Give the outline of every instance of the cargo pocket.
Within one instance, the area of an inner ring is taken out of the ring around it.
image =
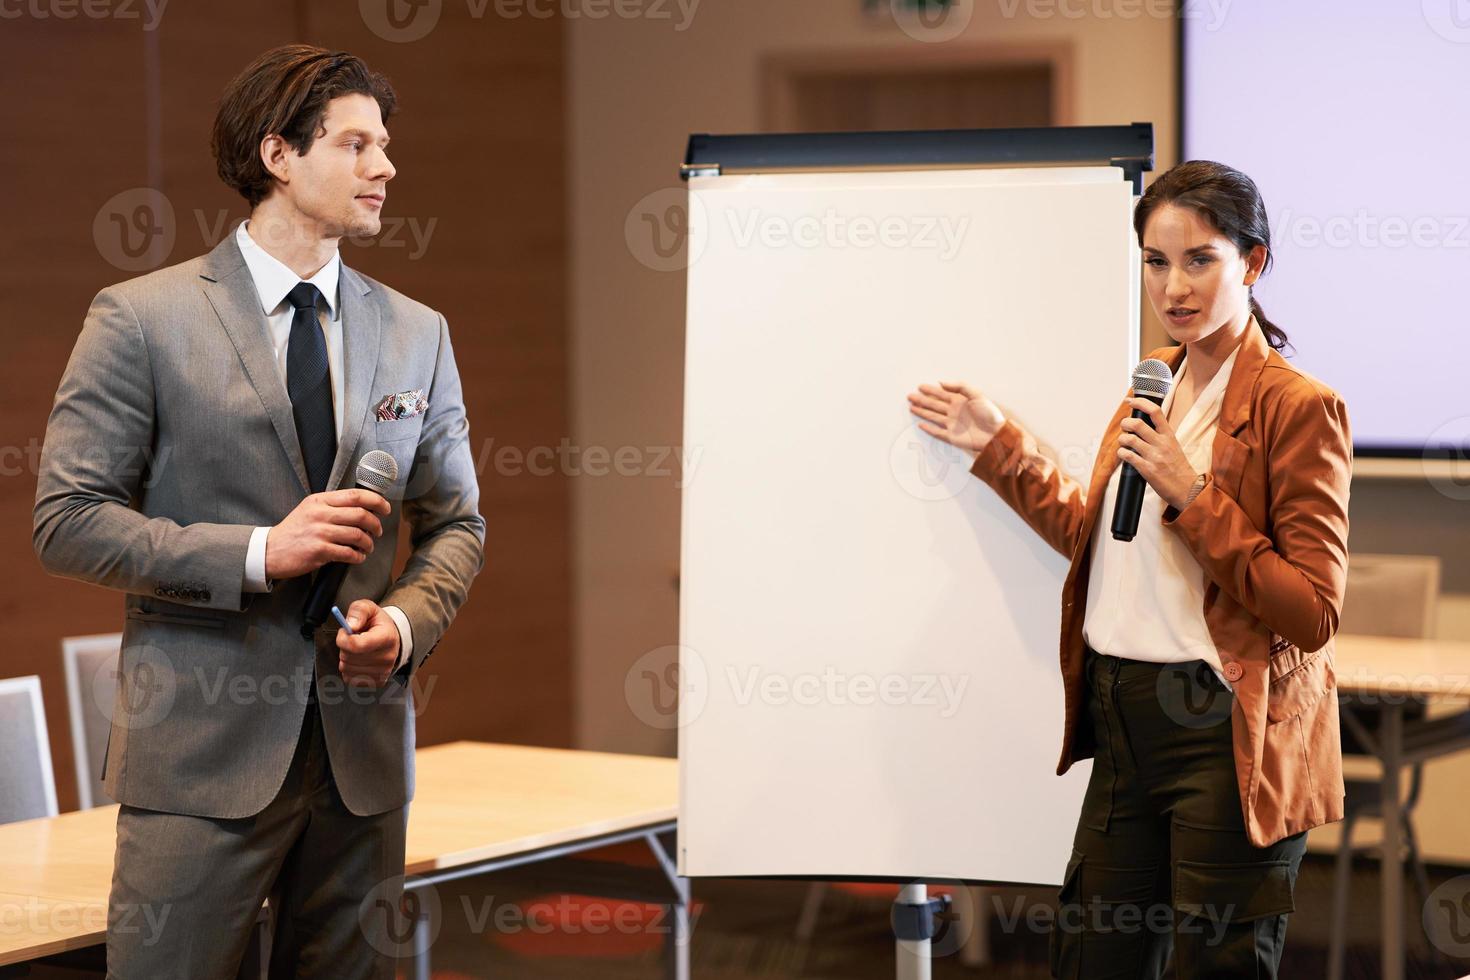
[[[1071,852],[1058,893],[1057,912],[1050,935],[1048,949],[1050,973],[1053,978],[1076,978],[1079,972],[1081,915],[1078,906],[1078,892],[1083,855],[1074,848]]]
[[[1295,878],[1288,859],[1244,864],[1215,864],[1178,861],[1175,870],[1175,905],[1177,914],[1175,956],[1180,975],[1226,976],[1244,978],[1277,978],[1284,941],[1286,916],[1294,911],[1293,890]]]
[[[1180,860],[1175,863],[1174,906],[1180,913],[1198,916],[1219,922],[1242,923],[1269,916],[1288,914],[1294,911],[1293,884],[1289,859],[1245,864],[1213,864]]]

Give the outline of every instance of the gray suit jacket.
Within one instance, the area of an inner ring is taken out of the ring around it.
[[[342,608],[361,596],[402,608],[411,625],[414,655],[378,690],[347,689],[338,671],[334,620],[308,642],[298,631],[309,577],[276,582],[271,593],[242,593],[246,552],[253,527],[279,523],[310,491],[288,396],[275,365],[255,287],[232,233],[207,255],[104,289],[95,297],[59,387],[43,446],[34,518],[34,547],[47,571],[126,592],[121,662],[103,785],[114,800],[139,807],[220,818],[255,815],[276,795],[292,759],[313,674],[333,773],[346,807],[363,816],[402,806],[412,798],[415,712],[410,678],[440,641],[483,563],[484,528],[460,382],[444,317],[343,265],[339,285],[344,336],[345,418],[328,490],[354,484],[357,459],[373,448],[390,452],[399,464],[399,479],[387,494],[393,510],[369,560],[350,568],[338,597]],[[421,388],[430,406],[419,416],[378,422],[373,409],[384,396]],[[412,553],[396,581],[392,571],[401,517],[410,522]]]

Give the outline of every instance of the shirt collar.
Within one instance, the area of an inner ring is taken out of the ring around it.
[[[1235,362],[1243,344],[1238,344],[1219,369],[1204,390],[1199,393],[1195,403],[1185,417],[1175,425],[1176,432],[1183,432],[1187,427],[1192,429],[1194,420],[1204,411],[1214,415],[1223,398]],[[1179,386],[1175,383],[1171,388],[1162,407],[1166,414],[1172,405],[1175,392]],[[1181,363],[1181,372],[1188,361],[1186,356]]]
[[[253,280],[265,315],[272,315],[295,286],[302,281],[296,273],[266,251],[250,237],[246,230],[247,220],[239,225],[236,232],[236,240]],[[335,321],[339,318],[338,287],[340,268],[340,253],[334,249],[331,259],[307,281],[319,288],[329,307],[329,319]]]

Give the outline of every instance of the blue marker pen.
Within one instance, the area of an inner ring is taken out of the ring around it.
[[[331,612],[348,635],[355,635],[355,633],[338,607],[334,604],[331,608]]]

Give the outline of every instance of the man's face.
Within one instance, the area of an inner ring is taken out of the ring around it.
[[[353,93],[329,101],[322,121],[323,131],[308,148],[306,155],[298,155],[289,145],[285,149],[286,179],[276,190],[286,196],[297,211],[318,225],[324,237],[367,236],[378,234],[386,184],[396,173],[385,151],[390,138],[381,121],[380,105],[369,95]]]

